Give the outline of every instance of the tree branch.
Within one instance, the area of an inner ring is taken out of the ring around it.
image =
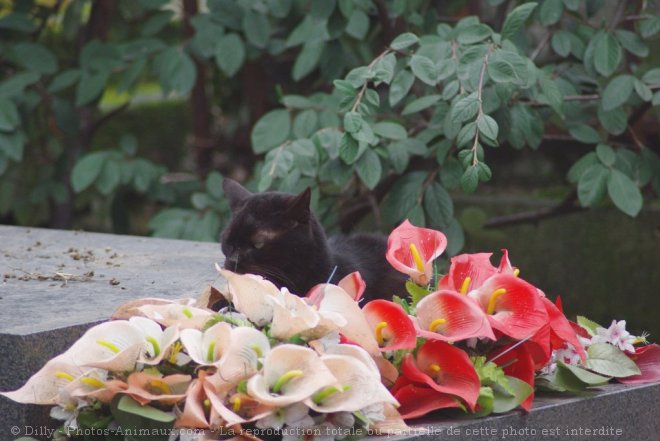
[[[553,218],[584,210],[584,208],[576,204],[578,200],[577,195],[577,191],[575,188],[563,201],[554,207],[502,216],[495,217],[490,219],[484,223],[484,228],[495,228],[519,225],[529,223],[536,223],[542,220]]]

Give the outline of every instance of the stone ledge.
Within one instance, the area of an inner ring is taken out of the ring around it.
[[[126,301],[140,297],[195,297],[218,278],[212,264],[222,258],[218,244],[87,233],[0,226],[0,355],[0,391],[18,388],[49,359],[64,351],[90,326],[106,319],[114,309]],[[425,439],[472,440],[512,439],[519,440],[599,440],[614,439],[638,441],[657,440],[660,430],[660,383],[636,386],[610,385],[581,396],[541,396],[535,400],[534,407],[528,414],[519,411],[483,419],[449,419],[441,412],[414,424],[415,433],[387,438],[398,441],[413,441]],[[10,433],[12,426],[53,427],[53,422],[48,418],[48,406],[21,406],[0,396],[0,441],[10,441],[17,438]],[[622,429],[622,435],[579,435],[580,428],[602,428]],[[559,428],[560,435],[551,435],[550,430]]]

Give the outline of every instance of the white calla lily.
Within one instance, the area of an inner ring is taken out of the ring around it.
[[[54,404],[58,403],[59,395],[59,391],[74,381],[90,369],[80,366],[74,365],[68,357],[61,355],[47,362],[45,366],[32,376],[22,387],[17,390],[8,392],[0,392],[0,394],[18,403],[31,404]]]
[[[80,366],[95,367],[117,372],[129,371],[133,369],[144,346],[144,337],[140,329],[127,321],[119,320],[99,324],[90,329],[63,354],[70,359],[73,364]]]
[[[144,364],[152,365],[156,365],[160,363],[162,359],[166,356],[170,348],[176,341],[179,337],[179,330],[177,325],[171,326],[163,330],[158,323],[150,319],[143,317],[134,316],[129,319],[129,323],[137,327],[143,333],[144,339],[144,346],[138,361]]]
[[[336,384],[337,380],[316,353],[312,349],[290,344],[285,344],[273,348],[264,360],[263,374],[257,374],[248,380],[247,387],[248,394],[263,403],[278,407],[287,406],[306,399],[319,389]]]
[[[287,288],[282,288],[278,296],[274,297],[272,304],[273,308],[273,313],[272,324],[270,330],[273,337],[285,340],[311,330],[318,326],[321,318],[318,312],[303,299],[289,292]]]
[[[397,401],[381,383],[379,375],[374,375],[373,367],[368,367],[361,361],[351,356],[345,355],[326,355],[321,357],[322,361],[335,377],[339,384],[325,387],[318,390],[309,398],[305,400],[305,404],[314,410],[321,413],[346,412],[352,412],[379,403],[388,403],[398,405]]]
[[[155,321],[160,324],[167,327],[175,325],[178,325],[180,329],[202,329],[207,322],[213,317],[213,311],[192,306],[176,303],[171,303],[167,304],[147,304],[135,308],[145,317]]]
[[[221,275],[227,280],[227,287],[230,299],[236,310],[244,314],[247,318],[258,326],[263,326],[271,322],[273,318],[273,306],[274,298],[280,294],[279,289],[271,282],[260,276],[249,274],[239,274],[220,268],[216,263],[216,268]]]
[[[203,332],[196,329],[185,329],[180,332],[180,339],[191,359],[200,365],[205,366],[217,365],[230,342],[231,326],[225,322],[219,322]]]
[[[250,377],[259,370],[259,363],[270,351],[270,344],[268,338],[261,332],[254,328],[248,327],[238,327],[231,329],[230,342],[219,361],[217,374],[224,382],[233,383],[246,378]]]

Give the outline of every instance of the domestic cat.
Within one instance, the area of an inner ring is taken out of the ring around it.
[[[280,192],[252,193],[234,180],[226,178],[222,184],[232,212],[232,220],[223,232],[221,238],[222,250],[226,258],[224,268],[240,273],[250,273],[262,275],[279,287],[285,286],[293,293],[303,296],[315,285],[327,282],[336,283],[350,272],[359,271],[366,283],[366,290],[363,297],[366,301],[377,298],[391,299],[392,295],[404,295],[405,276],[392,268],[385,259],[387,241],[384,236],[372,234],[357,234],[346,236],[336,236],[328,239],[322,226],[310,209],[310,198],[311,192],[309,188],[298,195]],[[330,279],[336,265],[336,270]]]

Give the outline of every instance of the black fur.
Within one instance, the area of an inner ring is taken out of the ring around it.
[[[368,300],[378,298],[391,299],[392,295],[404,295],[405,276],[392,269],[385,258],[387,242],[385,236],[372,234],[358,234],[347,236],[337,236],[327,239],[323,228],[310,209],[310,189],[298,195],[279,192],[251,193],[232,179],[224,179],[223,187],[233,214],[232,220],[221,235],[222,250],[226,258],[224,267],[240,273],[250,273],[262,275],[280,287],[285,286],[293,293],[303,296],[315,285],[327,281],[336,265],[337,269],[331,281],[335,283],[352,271],[359,271],[367,285],[364,298]]]

